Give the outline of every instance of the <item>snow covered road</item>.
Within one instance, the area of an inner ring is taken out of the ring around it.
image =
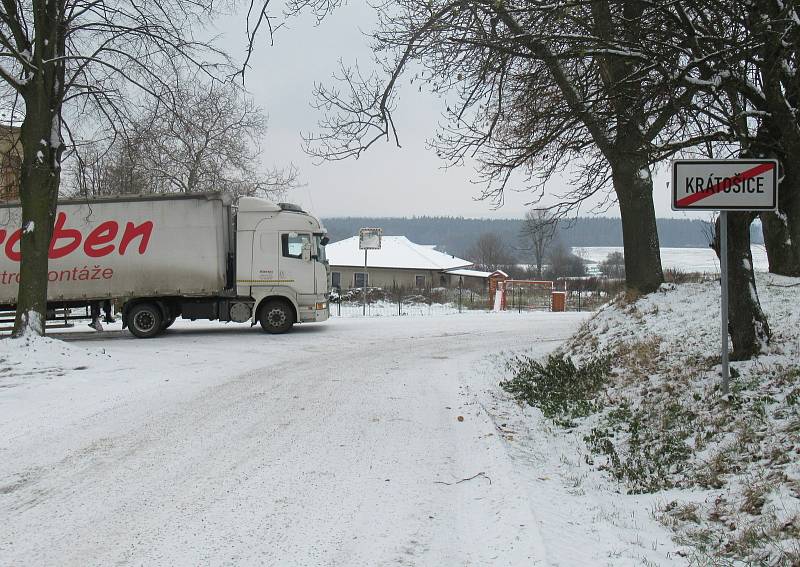
[[[466,565],[568,565],[549,559],[525,480],[476,392],[483,392],[497,376],[489,376],[493,358],[502,351],[530,349],[541,354],[553,348],[584,320],[585,314],[473,314],[424,318],[334,319],[324,324],[301,326],[286,336],[266,336],[257,329],[209,324],[179,325],[160,338],[143,342],[121,333],[73,336],[68,346],[42,348],[47,370],[24,379],[0,377],[0,564],[15,565]],[[79,346],[93,352],[79,359]]]

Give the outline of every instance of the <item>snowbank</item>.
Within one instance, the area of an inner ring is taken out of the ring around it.
[[[60,340],[32,335],[19,338],[0,338],[0,388],[9,388],[33,381],[50,380],[67,375],[74,371],[81,371],[110,363],[110,357],[102,351],[95,351],[68,344]]]
[[[753,361],[732,362],[731,396],[722,399],[719,389],[719,281],[664,286],[657,292],[633,301],[620,300],[601,309],[563,348],[564,353],[585,361],[604,353],[610,355],[613,369],[600,399],[602,409],[562,435],[584,438],[596,467],[607,472],[632,493],[662,493],[668,500],[655,515],[674,530],[678,542],[690,545],[689,558],[702,563],[722,559],[767,565],[784,565],[800,563],[800,331],[800,280],[765,274],[758,275],[759,296],[774,334],[768,353]]]

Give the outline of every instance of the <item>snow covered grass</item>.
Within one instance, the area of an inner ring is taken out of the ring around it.
[[[630,493],[658,493],[665,503],[654,512],[660,521],[674,530],[677,542],[688,546],[685,552],[693,564],[800,565],[800,316],[798,280],[765,274],[758,276],[760,298],[774,333],[769,352],[755,360],[732,363],[731,395],[722,398],[719,387],[719,285],[717,281],[662,286],[661,291],[639,298],[621,299],[599,311],[559,352],[583,365],[609,355],[612,368],[603,387],[587,396],[598,411],[572,424],[573,414],[559,421],[575,426],[558,434],[583,441],[588,449],[586,460],[618,481]],[[522,368],[518,363],[512,369],[518,378]],[[542,380],[543,372],[533,373],[532,380]],[[541,408],[541,399],[532,403]]]

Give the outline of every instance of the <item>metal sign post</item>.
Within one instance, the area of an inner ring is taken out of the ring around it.
[[[728,395],[730,378],[729,373],[728,332],[729,309],[727,211],[773,211],[777,209],[778,165],[777,160],[674,160],[672,164],[672,210],[720,210],[720,234],[721,306],[721,353],[722,395]]]
[[[728,300],[729,289],[728,282],[728,250],[727,227],[727,211],[720,211],[720,258],[721,280],[721,352],[722,394],[727,395],[729,391],[729,362],[728,339],[728,309],[729,305]]]
[[[362,302],[362,315],[365,316],[366,314],[367,292],[367,277],[368,255],[368,249],[364,248],[364,286]]]
[[[362,310],[364,317],[366,314],[368,274],[367,270],[368,264],[368,250],[372,249],[377,250],[381,250],[382,228],[361,228],[359,232],[359,248],[364,250],[364,278],[363,301]]]

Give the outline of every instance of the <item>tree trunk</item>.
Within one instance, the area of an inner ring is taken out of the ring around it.
[[[800,235],[794,234],[800,226],[800,211],[797,206],[797,193],[800,189],[800,169],[792,158],[788,158],[780,143],[789,145],[786,137],[782,137],[773,120],[766,120],[760,128],[751,152],[742,152],[742,157],[767,157],[777,159],[779,164],[779,175],[781,180],[778,189],[778,212],[761,212],[761,228],[764,235],[764,246],[767,250],[770,272],[784,276],[800,276]]]
[[[797,273],[796,268],[800,261],[800,172],[797,160],[800,153],[800,123],[795,109],[800,98],[800,82],[785,80],[785,74],[788,62],[796,59],[796,44],[786,40],[784,33],[789,34],[795,25],[791,17],[796,12],[796,7],[779,2],[760,1],[746,4],[750,19],[757,24],[753,27],[761,42],[758,68],[765,102],[763,126],[758,133],[760,137],[764,128],[767,141],[773,152],[765,155],[776,155],[783,166],[782,181],[778,189],[779,201],[779,211],[784,215],[788,239],[783,241],[792,251],[794,258],[793,266],[785,267],[778,265],[776,273]],[[773,271],[773,263],[770,257],[770,271]]]
[[[13,336],[44,335],[47,301],[49,251],[55,218],[61,169],[61,159],[64,147],[61,135],[61,111],[64,95],[65,81],[66,25],[64,1],[34,2],[36,30],[31,69],[27,71],[26,82],[19,92],[25,103],[25,116],[21,128],[21,140],[23,147],[23,160],[20,180],[21,226],[19,283]]]
[[[660,257],[660,252],[655,213],[652,194],[652,180],[647,166],[638,166],[631,160],[624,158],[612,161],[613,184],[619,203],[623,234],[626,288],[643,293],[649,293],[657,290],[664,280]]]
[[[782,134],[775,120],[768,119],[760,126],[755,142],[750,150],[742,153],[742,157],[766,157],[778,159],[779,166],[778,208],[777,212],[763,212],[760,216],[765,246],[769,262],[769,272],[789,276],[800,276],[800,234],[796,234],[800,228],[800,211],[797,206],[800,201],[797,196],[800,189],[800,168],[792,157],[788,157],[782,145],[793,147],[789,140],[791,136]]]
[[[20,183],[20,196],[22,213],[21,224],[19,287],[17,297],[17,307],[13,335],[17,337],[31,334],[44,335],[47,303],[48,269],[48,257],[55,218],[60,178],[60,165],[63,146],[60,135],[60,105],[54,104],[54,78],[51,74],[48,78],[36,77],[25,94],[26,114],[21,127],[21,139],[23,147],[23,159]],[[63,82],[63,72],[60,77]]]
[[[728,212],[728,270],[729,324],[728,331],[733,345],[732,360],[747,360],[763,352],[770,339],[771,334],[766,317],[761,308],[757,293],[750,247],[750,226],[756,214],[749,212]],[[718,256],[720,256],[719,230],[720,224],[719,217],[716,222],[713,246]]]
[[[763,236],[769,264],[769,271],[775,274],[795,277],[800,276],[800,260],[797,256],[798,246],[794,245],[789,226],[787,213],[780,210],[776,212],[764,212],[759,215],[762,225]]]
[[[785,221],[786,231],[784,243],[792,253],[792,258],[785,260],[790,263],[780,267],[780,271],[773,272],[784,275],[800,276],[800,164],[796,162],[798,154],[796,153],[788,156],[783,162],[783,179],[778,189],[779,203],[779,212]],[[800,143],[792,147],[800,152]],[[772,263],[770,259],[770,271],[772,272]]]

